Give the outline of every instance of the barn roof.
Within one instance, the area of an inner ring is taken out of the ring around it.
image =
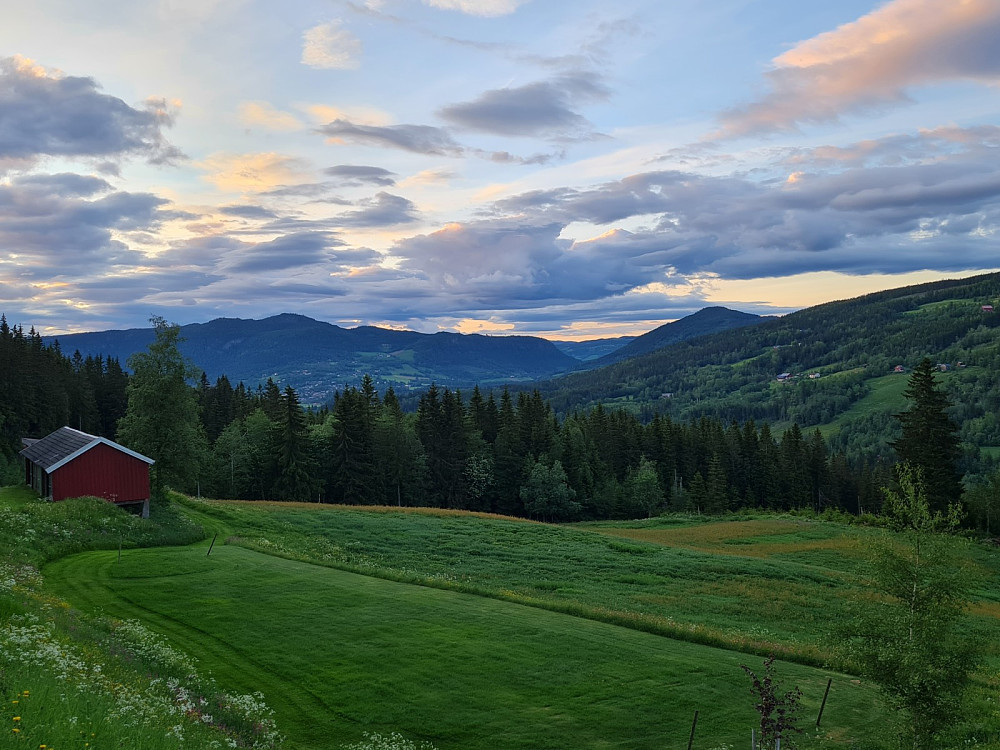
[[[99,444],[104,444],[149,464],[155,461],[110,440],[68,427],[61,427],[44,438],[28,443],[28,439],[23,440],[26,446],[19,454],[50,473]]]

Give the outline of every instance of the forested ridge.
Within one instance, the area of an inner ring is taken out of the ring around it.
[[[926,356],[950,369],[943,381],[954,405],[953,416],[961,427],[963,442],[975,447],[1000,446],[1000,388],[996,374],[1000,369],[1000,313],[983,311],[983,305],[1000,305],[1000,274],[988,274],[967,279],[937,282],[895,289],[813,307],[755,325],[693,339],[603,368],[569,375],[539,384],[540,392],[559,414],[600,403],[629,409],[647,419],[657,412],[682,421],[708,416],[724,420],[767,422],[781,428],[797,422],[803,429],[837,422],[837,430],[829,432],[832,445],[851,454],[852,459],[876,459],[883,445],[898,436],[891,406],[880,414],[841,418],[847,410],[871,393],[877,381],[900,365],[907,373]]]
[[[980,308],[1000,293],[1000,275],[991,275],[964,282],[941,282],[825,305],[745,329],[704,337],[533,391],[429,388],[404,406],[391,387],[380,392],[368,376],[358,388],[346,386],[326,405],[304,409],[295,390],[271,381],[251,389],[222,377],[187,380],[198,418],[170,486],[211,496],[365,504],[423,505],[494,512],[554,520],[639,517],[671,509],[715,513],[742,508],[876,510],[897,458],[892,444],[899,439],[902,395],[892,408],[842,420],[838,430],[818,430],[872,391],[872,375],[929,355],[955,366],[942,376],[950,413],[965,444],[958,467],[982,487],[991,486],[992,457],[980,455],[976,445],[1000,445],[995,412],[1000,394],[994,373],[1000,365],[999,317]],[[70,356],[4,320],[0,329],[0,449],[7,480],[18,480],[20,437],[39,437],[65,424],[114,439],[126,410],[129,377],[116,358]],[[585,388],[607,382],[617,372],[622,382],[606,405]],[[638,409],[622,396],[637,388],[657,393],[654,408]],[[980,511],[996,500],[973,492]],[[189,362],[180,368],[186,379],[192,374]],[[794,376],[818,371],[819,379]],[[672,387],[668,399],[658,389]]]

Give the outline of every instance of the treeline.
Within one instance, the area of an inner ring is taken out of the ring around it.
[[[360,388],[349,387],[337,394],[332,405],[310,413],[301,409],[294,389],[279,390],[272,381],[257,396],[234,388],[222,377],[212,386],[203,381],[197,392],[212,449],[198,479],[201,492],[211,496],[359,504],[415,505],[491,512],[552,520],[624,518],[653,515],[669,510],[717,513],[744,508],[878,510],[881,488],[889,479],[888,463],[852,468],[842,454],[831,454],[819,432],[804,435],[796,424],[776,437],[766,425],[726,423],[708,417],[684,424],[659,415],[645,425],[633,414],[600,406],[559,419],[538,393],[484,393],[476,386],[467,399],[461,392],[433,386],[421,396],[415,413],[405,413],[391,387],[381,396],[366,376]]]
[[[303,409],[293,388],[280,389],[272,380],[252,390],[221,377],[212,384],[205,375],[189,392],[197,404],[197,426],[181,468],[173,472],[174,488],[209,496],[337,503],[419,505],[493,512],[551,520],[629,518],[673,511],[716,513],[745,508],[838,508],[853,513],[878,510],[884,486],[892,482],[893,450],[885,443],[867,446],[862,460],[852,459],[838,446],[830,447],[816,430],[804,433],[796,424],[774,435],[768,423],[706,416],[687,421],[656,413],[647,421],[628,411],[597,406],[560,416],[539,392],[483,392],[477,387],[469,393],[433,386],[419,397],[415,410],[405,411],[392,388],[380,395],[370,377],[337,393],[332,403],[316,410]],[[65,424],[113,439],[126,412],[129,377],[115,358],[64,356],[56,343],[46,347],[37,333],[10,326],[0,316],[0,480],[20,482],[20,437],[40,437]],[[996,527],[995,497],[1000,478],[984,476],[976,493],[966,493],[976,523]],[[170,463],[164,455],[157,463],[165,469]]]
[[[26,334],[21,326],[9,326],[5,316],[0,315],[0,484],[18,482],[23,478],[17,453],[21,448],[21,437],[38,437],[67,425],[114,440],[117,422],[124,415],[127,403],[126,392],[128,377],[117,359],[91,356],[82,357],[78,351],[70,357],[64,356],[57,343],[45,347],[39,334],[32,327]]]

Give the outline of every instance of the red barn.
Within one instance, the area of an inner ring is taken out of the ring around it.
[[[98,496],[120,505],[139,506],[143,517],[148,517],[150,492],[149,467],[154,461],[115,442],[68,427],[63,427],[41,439],[22,439],[25,447],[19,454],[25,458],[25,481],[43,497],[57,502],[71,497]]]

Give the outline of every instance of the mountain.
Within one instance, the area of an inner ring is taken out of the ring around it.
[[[584,341],[552,341],[560,350],[586,363],[580,369],[591,369],[641,355],[672,344],[712,333],[764,322],[764,317],[720,307],[710,307],[652,330],[640,336],[596,339]]]
[[[234,384],[240,380],[252,388],[270,377],[282,385],[292,385],[306,402],[324,401],[345,384],[356,384],[364,374],[370,374],[381,388],[391,385],[397,389],[424,388],[433,382],[452,387],[513,383],[535,380],[573,369],[579,361],[558,350],[551,342],[536,337],[467,335],[443,332],[428,334],[367,326],[349,329],[294,314],[283,314],[259,320],[224,318],[181,327],[181,351],[213,380],[224,373]],[[153,339],[153,329],[130,329],[66,335],[57,337],[62,351],[118,357],[124,366],[130,354],[144,350]]]
[[[906,374],[926,356],[937,366],[938,376],[954,406],[951,411],[965,445],[989,449],[983,454],[1000,458],[1000,377],[1000,312],[1000,273],[899,288],[821,305],[751,325],[698,337],[584,372],[571,373],[536,385],[558,412],[568,413],[600,403],[651,416],[657,412],[686,422],[704,415],[741,423],[751,419],[783,430],[795,422],[803,428],[819,427],[833,446],[876,461],[899,429],[893,415],[905,408]],[[638,339],[612,357],[637,344]]]
[[[723,331],[761,323],[768,318],[721,307],[709,307],[673,322],[665,324],[637,337],[619,348],[602,356],[594,362],[588,363],[592,366],[601,366],[643,355],[673,344],[706,335]]]
[[[624,336],[615,338],[604,338],[579,341],[573,341],[553,340],[552,343],[561,351],[581,361],[588,362],[598,359],[619,349],[637,338],[632,336]]]

